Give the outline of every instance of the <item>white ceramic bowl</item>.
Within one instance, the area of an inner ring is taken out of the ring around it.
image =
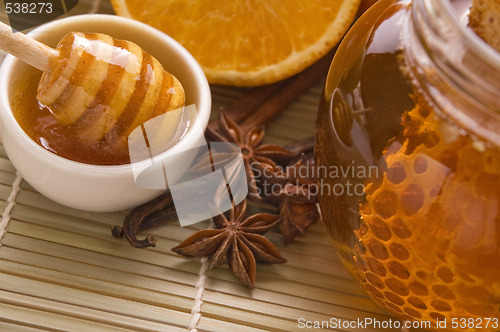
[[[49,152],[31,140],[16,121],[10,106],[11,89],[13,80],[27,70],[28,66],[9,55],[4,61],[0,70],[0,136],[10,160],[23,177],[35,188],[45,196],[61,204],[83,210],[100,212],[121,210],[141,204],[159,195],[161,191],[140,188],[134,181],[132,166],[142,168],[141,162],[132,165],[110,166],[98,166],[71,161]],[[51,22],[31,31],[30,36],[53,47],[67,33],[72,31],[105,33],[115,38],[129,40],[137,44],[160,61],[166,69],[178,78],[183,85],[186,93],[186,105],[195,105],[198,112],[197,122],[200,128],[206,128],[210,116],[211,104],[210,89],[203,71],[195,60],[181,45],[165,34],[147,25],[133,20],[111,15],[80,15]],[[176,145],[155,159],[174,165],[176,152],[193,148],[199,141],[201,133],[190,130]],[[187,168],[186,165],[179,165],[180,168]]]

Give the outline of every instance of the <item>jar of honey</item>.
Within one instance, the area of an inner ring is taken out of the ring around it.
[[[358,20],[346,36],[333,59],[321,101],[318,118],[315,153],[321,190],[320,204],[324,220],[343,262],[376,303],[405,322],[419,322],[427,330],[454,331],[500,331],[500,55],[468,27],[471,0],[419,0],[407,1],[381,0]]]

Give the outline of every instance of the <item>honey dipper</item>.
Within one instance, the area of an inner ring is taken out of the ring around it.
[[[127,138],[133,129],[154,117],[183,106],[185,97],[182,85],[174,76],[165,71],[159,61],[132,42],[115,39],[105,34],[72,32],[62,38],[55,50],[19,32],[13,33],[12,28],[0,22],[0,48],[43,72],[37,92],[37,100],[49,109],[58,123],[64,126],[72,126],[79,137],[91,142],[98,142],[107,135]]]

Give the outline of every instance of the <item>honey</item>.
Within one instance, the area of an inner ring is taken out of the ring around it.
[[[363,167],[379,166],[379,176],[369,179],[356,179],[365,186],[364,195],[321,195],[320,206],[328,229],[344,263],[377,304],[403,320],[430,322],[429,329],[443,331],[498,331],[500,327],[500,148],[494,132],[499,132],[498,105],[484,109],[470,97],[475,91],[473,86],[465,92],[455,88],[461,81],[454,86],[436,63],[443,60],[430,51],[429,60],[413,49],[419,43],[405,38],[413,34],[411,20],[419,17],[418,7],[425,1],[398,1],[381,0],[349,33],[333,61],[319,110],[315,154],[319,166],[347,165],[353,162]],[[450,7],[460,24],[464,24],[470,1],[449,1]],[[493,76],[494,67],[489,75],[484,75],[483,90],[495,90],[496,86],[489,86],[488,79]],[[320,180],[332,187],[343,180],[325,177]],[[458,51],[455,57],[466,64],[474,54],[466,53],[461,60]],[[484,69],[475,62],[474,67],[484,74]],[[477,98],[486,104],[490,98]]]
[[[116,141],[109,141],[105,140],[98,142],[89,142],[80,138],[71,126],[63,126],[56,121],[50,110],[39,103],[36,98],[37,90],[42,73],[34,68],[28,68],[21,79],[17,82],[12,90],[11,106],[17,121],[21,127],[32,140],[44,148],[51,152],[67,159],[88,164],[103,165],[120,165],[130,163],[130,159],[127,142],[122,140]]]
[[[366,201],[361,208],[362,225],[355,233],[358,239],[357,256],[358,275],[379,303],[408,320],[419,319],[432,321],[445,320],[451,322],[453,318],[465,318],[498,317],[500,312],[500,258],[498,244],[500,237],[500,215],[498,210],[500,199],[500,150],[480,146],[467,135],[457,135],[452,139],[444,137],[442,126],[449,126],[433,113],[418,105],[405,116],[405,134],[403,142],[392,143],[387,149],[384,158],[388,168],[380,182],[372,182],[367,185]],[[477,320],[477,327],[484,329],[486,321]]]
[[[116,39],[106,34],[71,32],[63,37],[58,44],[54,56],[50,60],[50,69],[39,76],[31,72],[25,75],[23,84],[18,84],[11,103],[19,123],[32,139],[46,149],[70,160],[99,165],[117,165],[129,163],[131,159],[128,155],[128,139],[142,146],[152,138],[157,144],[159,136],[164,144],[155,148],[155,152],[163,152],[170,146],[174,139],[169,130],[179,131],[175,127],[175,118],[180,119],[185,101],[185,94],[181,83],[171,74],[165,70],[160,62],[136,44],[129,41]],[[157,128],[155,137],[141,137],[132,133],[137,129],[145,135],[148,131],[145,127],[147,122],[154,118]],[[167,137],[172,137],[172,142],[168,141]]]

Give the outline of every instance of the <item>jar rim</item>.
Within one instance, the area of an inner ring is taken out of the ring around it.
[[[473,49],[476,49],[484,58],[489,63],[497,68],[500,68],[500,52],[499,52],[491,46],[472,30],[460,22],[454,10],[450,0],[435,1],[431,0],[424,0],[427,1],[432,1],[433,5],[441,9],[440,11],[451,23],[456,30],[464,40],[463,41],[471,45]]]
[[[404,25],[404,54],[410,75],[415,85],[424,98],[436,111],[479,139],[490,142],[500,147],[500,101],[497,97],[500,93],[500,82],[498,78],[500,71],[500,54],[488,44],[468,26],[467,20],[471,2],[456,2],[449,0],[412,0],[411,5],[411,13]]]

